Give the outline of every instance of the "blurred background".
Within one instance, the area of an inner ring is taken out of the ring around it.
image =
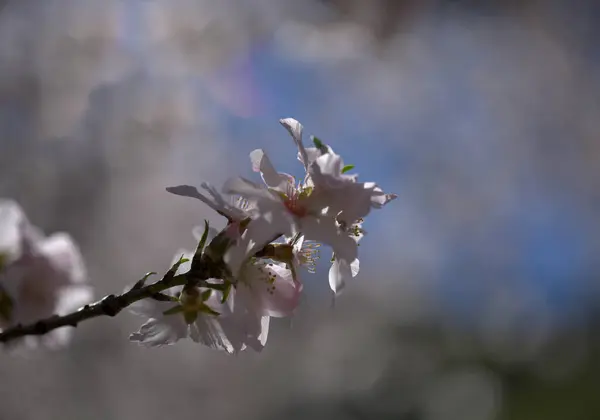
[[[318,274],[305,277],[307,296],[293,321],[274,322],[265,352],[229,357],[187,342],[151,351],[126,341],[144,320],[126,313],[80,325],[68,350],[0,358],[0,419],[218,419],[587,420],[600,419],[600,280],[600,51],[598,42],[600,3],[592,0],[60,0],[2,0],[0,6],[0,196],[14,198],[44,232],[67,231],[80,243],[98,297],[123,290],[148,271],[165,271],[177,249],[195,247],[191,229],[207,217],[216,228],[225,223],[199,202],[166,194],[165,186],[206,181],[218,186],[230,175],[252,176],[247,153],[258,147],[267,148],[279,170],[299,174],[295,148],[277,118],[295,117],[355,166],[362,180],[373,180],[400,198],[368,218],[361,253],[361,272],[331,310],[326,273],[327,250]]]

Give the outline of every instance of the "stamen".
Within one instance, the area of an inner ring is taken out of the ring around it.
[[[317,261],[320,257],[320,249],[321,244],[317,242],[311,241],[305,241],[302,246],[302,247],[298,252],[298,259],[301,265],[305,266],[310,273],[313,274],[316,272],[316,265]]]

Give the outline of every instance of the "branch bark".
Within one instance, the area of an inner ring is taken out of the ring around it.
[[[188,274],[174,275],[183,260],[179,260],[160,280],[150,285],[144,285],[146,279],[152,272],[148,274],[134,285],[129,291],[119,295],[111,294],[96,302],[86,305],[74,312],[64,315],[54,315],[31,324],[24,325],[18,324],[0,332],[0,343],[5,343],[28,335],[43,335],[55,329],[68,326],[75,327],[81,322],[95,317],[106,316],[114,317],[124,309],[137,301],[149,298],[160,299],[162,291],[176,286],[185,285],[188,280]],[[195,279],[195,283],[200,286],[206,281],[202,279]]]

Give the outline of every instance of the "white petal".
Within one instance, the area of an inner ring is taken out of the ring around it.
[[[287,118],[279,120],[283,127],[287,129],[297,146],[298,150],[298,158],[304,165],[306,169],[309,164],[309,159],[303,144],[302,139],[303,126],[296,120],[292,118]]]
[[[256,184],[242,177],[235,177],[227,180],[223,187],[223,192],[226,194],[236,194],[252,200],[272,202],[281,200],[264,187]]]
[[[291,271],[281,266],[273,264],[262,266],[248,266],[248,275],[253,277],[247,280],[252,293],[262,314],[274,317],[283,317],[292,315],[299,303],[302,290],[302,285],[294,281]],[[245,287],[243,284],[239,287]]]
[[[284,193],[287,193],[290,186],[294,188],[294,179],[291,175],[277,172],[267,155],[262,149],[256,149],[250,153],[250,157],[254,172],[261,172],[261,176],[264,182],[268,187]]]
[[[83,283],[87,278],[84,262],[79,249],[71,237],[71,236],[65,233],[56,233],[43,240],[38,244],[40,252],[47,257],[55,269],[61,272],[69,283]]]
[[[210,315],[199,315],[196,321],[190,325],[190,337],[194,341],[216,350],[224,350],[232,354],[234,350],[231,344],[227,340],[223,331],[219,325],[217,319]]]
[[[273,240],[279,235],[291,234],[293,228],[292,224],[293,218],[284,211],[279,212],[274,212],[262,216],[272,216],[270,217],[260,217],[250,222],[240,240],[227,251],[224,258],[234,276],[236,276],[245,260],[253,255]]]
[[[130,341],[138,342],[143,345],[152,347],[156,346],[169,345],[173,344],[183,338],[187,337],[188,333],[188,328],[182,316],[176,315],[172,315],[159,319],[151,319],[141,326],[139,331],[130,335]]]
[[[360,265],[359,260],[357,257],[350,265],[352,276],[352,277],[356,277],[358,274],[360,269]]]
[[[73,285],[65,288],[59,293],[58,301],[56,307],[56,314],[62,315],[76,310],[83,306],[93,301],[93,288],[85,285]]]
[[[21,226],[23,223],[27,223],[26,218],[20,206],[14,200],[0,199],[0,254],[3,254],[7,260],[13,260],[19,257],[21,253]]]
[[[203,183],[202,187],[208,191],[211,195],[212,199],[205,196],[199,192],[197,188],[189,185],[182,185],[166,188],[167,191],[173,194],[186,197],[195,198],[201,201],[217,212],[225,215],[234,221],[244,217],[244,214],[239,209],[235,209],[231,206],[222,198],[218,192],[207,183]]]
[[[357,257],[358,249],[357,244],[352,238],[348,236],[346,232],[341,231],[332,217],[306,217],[303,219],[301,229],[305,236],[305,239],[322,243],[330,246],[336,255],[345,260],[352,261]]]
[[[149,298],[135,302],[127,308],[133,314],[148,318],[160,318],[164,317],[163,313],[173,307],[176,303],[170,302],[159,301]],[[173,296],[181,291],[182,286],[177,286],[179,287],[169,289],[161,293]]]
[[[260,343],[263,347],[265,346],[268,338],[269,329],[270,321],[270,317],[266,316],[263,316],[260,322],[261,326],[261,330],[258,339]]]
[[[352,277],[352,272],[349,264],[344,260],[339,259],[336,254],[336,256],[329,271],[329,283],[332,291],[338,295],[345,286],[345,282]]]
[[[233,311],[227,316],[219,317],[219,321],[229,341],[237,351],[243,350],[246,346],[251,348],[256,351],[261,351],[266,342],[268,331],[269,322],[268,317],[262,316],[256,308],[252,297],[247,287],[239,287],[231,291],[231,297],[233,304]]]

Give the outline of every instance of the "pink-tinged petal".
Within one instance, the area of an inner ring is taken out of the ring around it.
[[[83,306],[93,301],[93,289],[91,286],[81,285],[73,285],[64,288],[60,291],[56,308],[56,312],[59,316],[76,310]]]
[[[61,273],[67,282],[74,283],[82,283],[86,281],[87,277],[84,262],[79,249],[71,237],[71,236],[65,233],[56,233],[43,240],[38,244],[40,253],[45,256],[52,265],[54,269]]]
[[[233,304],[231,313],[220,315],[219,321],[229,341],[236,352],[242,350],[247,346],[258,352],[264,347],[268,333],[268,317],[263,317],[257,309],[253,298],[248,288],[244,287],[238,287],[231,291],[230,299]]]
[[[346,281],[352,278],[352,273],[350,265],[346,260],[340,260],[336,254],[336,256],[329,271],[329,282],[331,289],[335,294],[339,294],[345,286]]]
[[[292,189],[294,185],[294,179],[291,175],[277,172],[267,155],[262,149],[256,149],[250,153],[250,157],[254,172],[261,172],[261,176],[265,184],[270,188],[286,194],[291,185]]]
[[[139,331],[130,335],[130,341],[137,342],[142,345],[152,347],[168,345],[172,345],[181,339],[187,337],[188,333],[188,328],[182,316],[174,315],[166,316],[160,319],[151,319],[141,326]]]
[[[299,303],[302,290],[302,285],[294,281],[291,270],[278,265],[271,265],[247,267],[250,272],[248,275],[253,276],[248,287],[250,288],[258,306],[264,315],[275,317],[284,317],[292,315]]]

